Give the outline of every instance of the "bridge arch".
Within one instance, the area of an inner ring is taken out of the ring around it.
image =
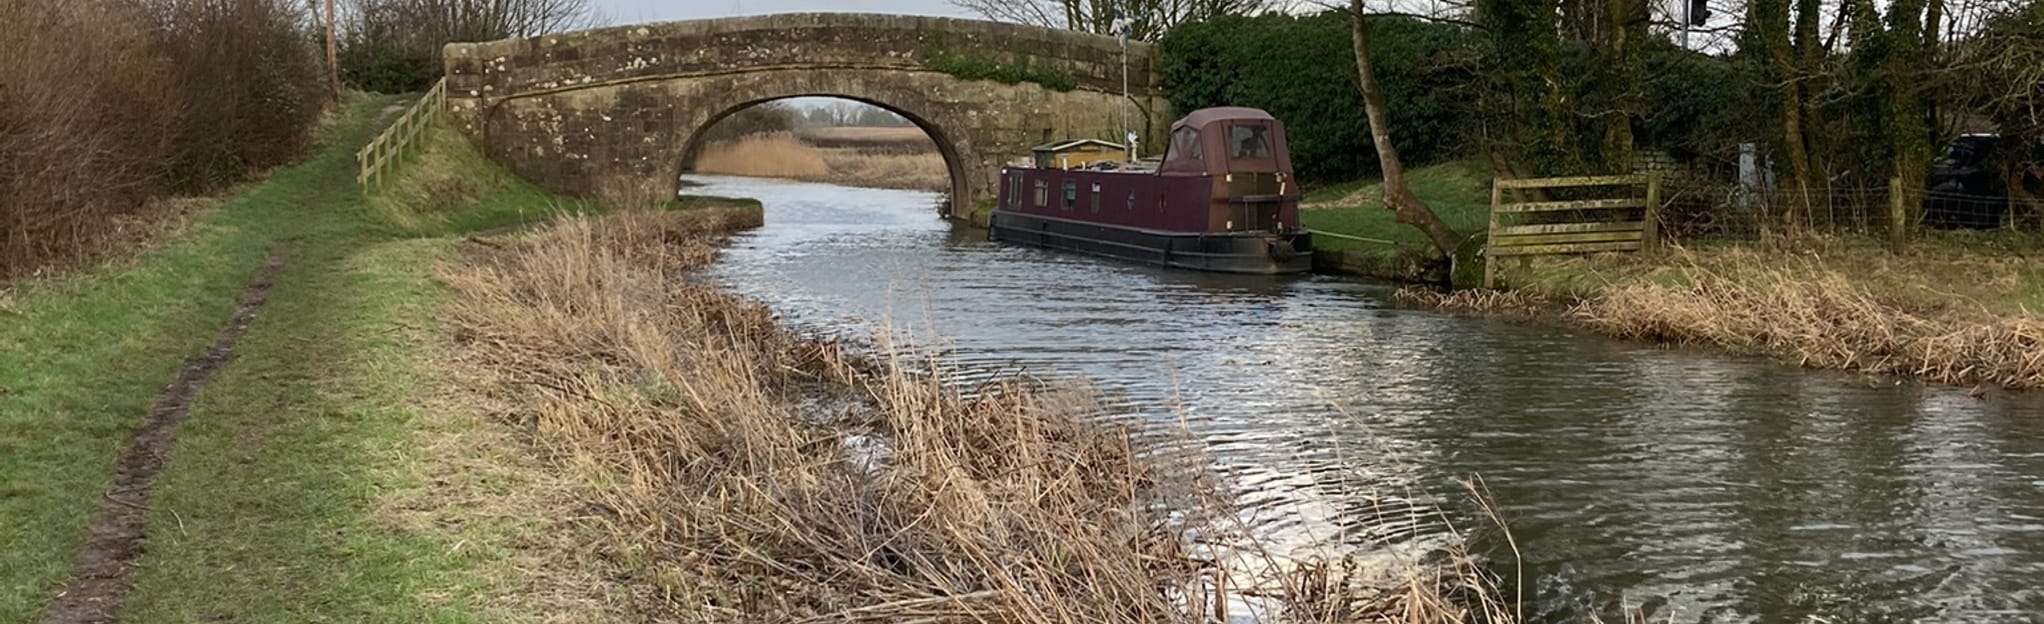
[[[491,157],[527,179],[556,192],[586,196],[618,176],[665,177],[678,188],[678,175],[700,133],[720,118],[759,102],[802,96],[838,97],[876,104],[911,119],[938,143],[952,175],[953,207],[989,198],[1000,165],[1049,138],[1088,137],[1117,139],[1125,110],[1147,145],[1157,145],[1170,121],[1150,46],[1135,42],[1124,49],[1116,39],[1019,25],[935,17],[821,13],[685,21],[615,27],[495,42],[450,44],[445,51],[450,110],[462,130]],[[1010,83],[960,77],[989,71],[1033,78]],[[1122,91],[1124,60],[1127,68],[1128,97]]]
[[[731,92],[740,95],[732,98],[736,104],[714,104],[705,110],[716,111],[699,121],[693,119],[678,127],[677,145],[681,146],[675,178],[679,178],[696,159],[706,143],[704,136],[721,121],[746,109],[773,102],[797,98],[833,98],[857,102],[878,107],[901,116],[929,137],[944,161],[951,198],[974,197],[974,179],[970,168],[983,161],[970,138],[954,138],[944,130],[946,123],[919,115],[908,105],[877,99],[872,94],[850,95],[844,92],[863,91],[856,86],[857,76],[848,76],[838,82],[849,80],[852,84],[839,84],[836,90],[816,85],[812,88],[780,90],[765,88]]]

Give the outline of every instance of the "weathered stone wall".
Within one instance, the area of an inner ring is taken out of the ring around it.
[[[723,117],[759,102],[798,96],[839,96],[881,105],[909,117],[933,135],[953,170],[954,196],[976,200],[992,194],[999,164],[1026,156],[1028,148],[1050,138],[1093,137],[1117,139],[1123,109],[1129,111],[1146,144],[1157,147],[1171,120],[1147,45],[1129,45],[1129,88],[1136,105],[1124,107],[1121,92],[1121,46],[1114,39],[1046,29],[958,19],[854,14],[803,14],[679,22],[600,29],[535,38],[447,46],[449,105],[465,132],[493,158],[529,179],[558,192],[585,195],[618,176],[677,178],[697,135]],[[1062,92],[1036,84],[961,80],[926,65],[935,56],[973,58],[1061,71],[1073,76],[1078,88]]]

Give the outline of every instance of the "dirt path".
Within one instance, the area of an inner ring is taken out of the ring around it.
[[[91,534],[78,555],[72,575],[42,620],[45,624],[112,623],[130,586],[130,570],[143,551],[150,487],[156,475],[162,471],[173,444],[177,426],[185,419],[191,402],[213,373],[233,358],[233,348],[264,303],[286,256],[281,246],[273,250],[263,268],[244,291],[234,314],[206,351],[186,360],[174,382],[159,394],[144,423],[136,430],[118,462],[115,480],[91,526]]]

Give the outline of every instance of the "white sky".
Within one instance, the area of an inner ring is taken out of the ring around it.
[[[951,16],[968,16],[965,12],[954,7],[946,0],[592,0],[592,4],[601,12],[606,22],[618,24],[745,15],[798,12],[859,12]]]

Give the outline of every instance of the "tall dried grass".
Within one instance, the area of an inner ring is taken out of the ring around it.
[[[1468,316],[1485,316],[1524,319],[1538,317],[1557,307],[1538,297],[1521,290],[1470,289],[1451,291],[1444,291],[1431,287],[1409,284],[1393,292],[1393,300],[1402,305],[1449,314]]]
[[[934,144],[923,138],[918,149],[904,149],[898,143],[859,147],[818,147],[791,133],[777,132],[751,135],[706,145],[694,164],[696,172],[712,174],[776,178],[866,187],[924,190],[941,190],[949,188],[949,170]]]
[[[685,274],[715,258],[716,226],[694,221],[694,213],[631,213],[605,218],[576,218],[500,245],[481,245],[440,271],[456,295],[448,314],[478,389],[517,407],[511,414],[550,458],[584,484],[611,538],[597,547],[634,569],[633,582],[655,588],[658,617],[750,621],[1201,622],[1226,610],[1223,594],[1272,591],[1290,605],[1287,620],[1353,622],[1465,622],[1480,611],[1503,614],[1484,577],[1463,559],[1393,579],[1342,560],[1285,566],[1255,552],[1225,562],[1213,550],[1188,548],[1186,532],[1228,533],[1232,513],[1208,472],[1181,470],[1136,445],[1131,427],[1094,420],[1095,396],[1082,388],[1008,380],[961,392],[935,363],[884,349],[878,358],[851,357],[835,346],[790,334],[764,307],[687,280]]]
[[[1621,337],[1704,344],[1736,351],[1787,356],[1805,366],[1885,374],[1915,375],[1935,382],[1959,384],[1985,383],[2020,389],[2044,386],[2044,321],[2025,316],[1995,316],[1947,307],[1936,309],[1886,296],[1819,261],[1782,256],[1772,261],[1716,270],[1695,264],[1685,269],[1687,286],[1633,283],[1614,286],[1577,305],[1571,314],[1592,328]]]

